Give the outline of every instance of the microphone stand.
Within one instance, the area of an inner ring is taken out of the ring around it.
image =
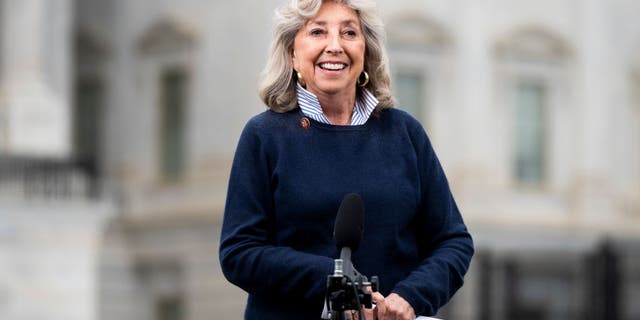
[[[377,276],[373,276],[370,282],[365,276],[360,274],[354,267],[351,261],[351,249],[348,247],[343,247],[340,254],[340,258],[334,260],[334,274],[328,276],[327,281],[326,304],[328,308],[328,319],[335,320],[345,320],[345,311],[354,310],[359,312],[359,317],[363,320],[362,308],[363,304],[366,308],[372,308],[372,301],[371,292],[378,292],[379,281]],[[367,286],[371,288],[371,291],[367,290]]]

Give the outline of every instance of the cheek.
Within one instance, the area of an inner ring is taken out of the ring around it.
[[[297,50],[295,51],[296,55],[294,56],[292,60],[293,64],[296,68],[303,68],[307,67],[311,60],[310,51],[306,48],[305,49]]]
[[[365,55],[365,49],[364,44],[362,45],[354,46],[353,51],[352,49],[353,54],[353,58],[355,62],[356,62],[358,66],[362,66],[364,65]]]
[[[362,71],[364,68],[364,64],[365,60],[363,55],[360,55],[356,61],[354,61],[354,67],[359,70]]]

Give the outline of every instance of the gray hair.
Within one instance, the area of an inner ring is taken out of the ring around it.
[[[390,88],[390,80],[387,53],[384,44],[385,39],[383,23],[377,14],[375,2],[371,0],[289,0],[276,12],[276,23],[270,55],[262,75],[262,79],[259,89],[259,96],[268,107],[277,112],[286,112],[297,108],[296,84],[297,78],[291,62],[291,55],[295,38],[298,31],[306,22],[317,14],[323,2],[332,1],[343,4],[354,10],[358,14],[365,40],[365,49],[364,70],[369,73],[370,81],[365,87],[378,99],[379,103],[376,110],[394,107],[394,102]],[[361,96],[359,88],[356,95]]]

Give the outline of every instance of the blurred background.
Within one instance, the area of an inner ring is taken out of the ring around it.
[[[246,295],[225,281],[218,265],[217,248],[230,165],[241,128],[250,117],[266,109],[257,97],[258,75],[265,63],[272,34],[273,13],[281,0],[0,0],[0,319],[98,320],[170,320],[241,319]],[[640,1],[631,0],[377,0],[386,25],[394,91],[401,107],[420,119],[432,139],[460,207],[476,242],[477,252],[463,287],[439,315],[447,319],[489,320],[526,319],[640,319],[640,171]]]

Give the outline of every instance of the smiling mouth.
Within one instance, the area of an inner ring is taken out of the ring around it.
[[[345,69],[347,65],[342,63],[322,63],[318,66],[322,69],[332,71],[339,71]]]

